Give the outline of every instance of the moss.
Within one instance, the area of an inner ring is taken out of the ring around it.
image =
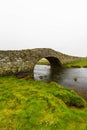
[[[54,82],[48,83],[44,83],[40,81],[28,80],[23,79],[18,79],[15,77],[11,77],[6,76],[8,77],[0,77],[0,129],[3,130],[10,130],[8,129],[15,130],[63,130],[73,130],[78,128],[80,125],[79,130],[85,129],[84,130],[87,128],[87,108],[83,109],[75,109],[78,107],[84,106],[85,103],[84,100],[73,91],[68,90]],[[73,109],[69,108],[71,107],[66,107],[71,104],[76,107]]]

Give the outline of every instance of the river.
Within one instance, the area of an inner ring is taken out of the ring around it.
[[[34,69],[34,79],[36,80],[40,80],[46,82],[54,81],[62,85],[67,88],[75,90],[77,93],[87,100],[87,68],[71,68],[61,69],[57,71],[56,72],[55,74],[51,74],[51,69],[49,65],[36,65]]]

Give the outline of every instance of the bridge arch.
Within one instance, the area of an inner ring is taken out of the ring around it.
[[[47,56],[43,57],[40,57],[38,60],[37,58],[34,64],[34,67],[36,65],[38,61],[44,58],[48,60],[50,64],[51,68],[58,67],[62,67],[62,64],[58,58],[53,56]]]
[[[48,56],[41,58],[38,60],[37,61],[33,68],[33,78],[34,76],[34,72],[36,64],[37,66],[38,61],[39,61],[44,58],[49,62],[51,74],[52,74],[58,71],[58,69],[62,67],[62,65],[60,61],[57,57],[50,56],[46,57]]]
[[[62,65],[62,64],[58,58],[52,56],[46,57],[45,58],[50,62],[51,68],[58,67],[58,68],[63,66]]]

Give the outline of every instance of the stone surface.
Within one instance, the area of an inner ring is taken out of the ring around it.
[[[64,63],[68,63],[72,61],[78,60],[81,57],[75,57],[63,54],[54,50],[47,48],[35,48],[37,49],[33,49],[29,50],[30,49],[24,50],[12,50],[4,51],[0,51],[0,76],[5,75],[15,75],[24,76],[28,75],[33,76],[34,67],[37,63],[37,62],[43,58],[45,58],[50,62],[51,66],[51,67],[53,70],[58,67],[59,68],[60,66],[61,68]]]

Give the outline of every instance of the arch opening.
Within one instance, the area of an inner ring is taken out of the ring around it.
[[[34,79],[36,80],[49,81],[50,81],[51,70],[51,66],[49,61],[45,58],[41,58],[43,59],[40,59],[34,67]]]
[[[41,59],[35,64],[34,69],[34,79],[37,80],[47,81],[51,81],[52,77],[53,74],[56,73],[61,66],[61,64],[59,60],[60,59],[58,59],[54,57],[46,57]]]

